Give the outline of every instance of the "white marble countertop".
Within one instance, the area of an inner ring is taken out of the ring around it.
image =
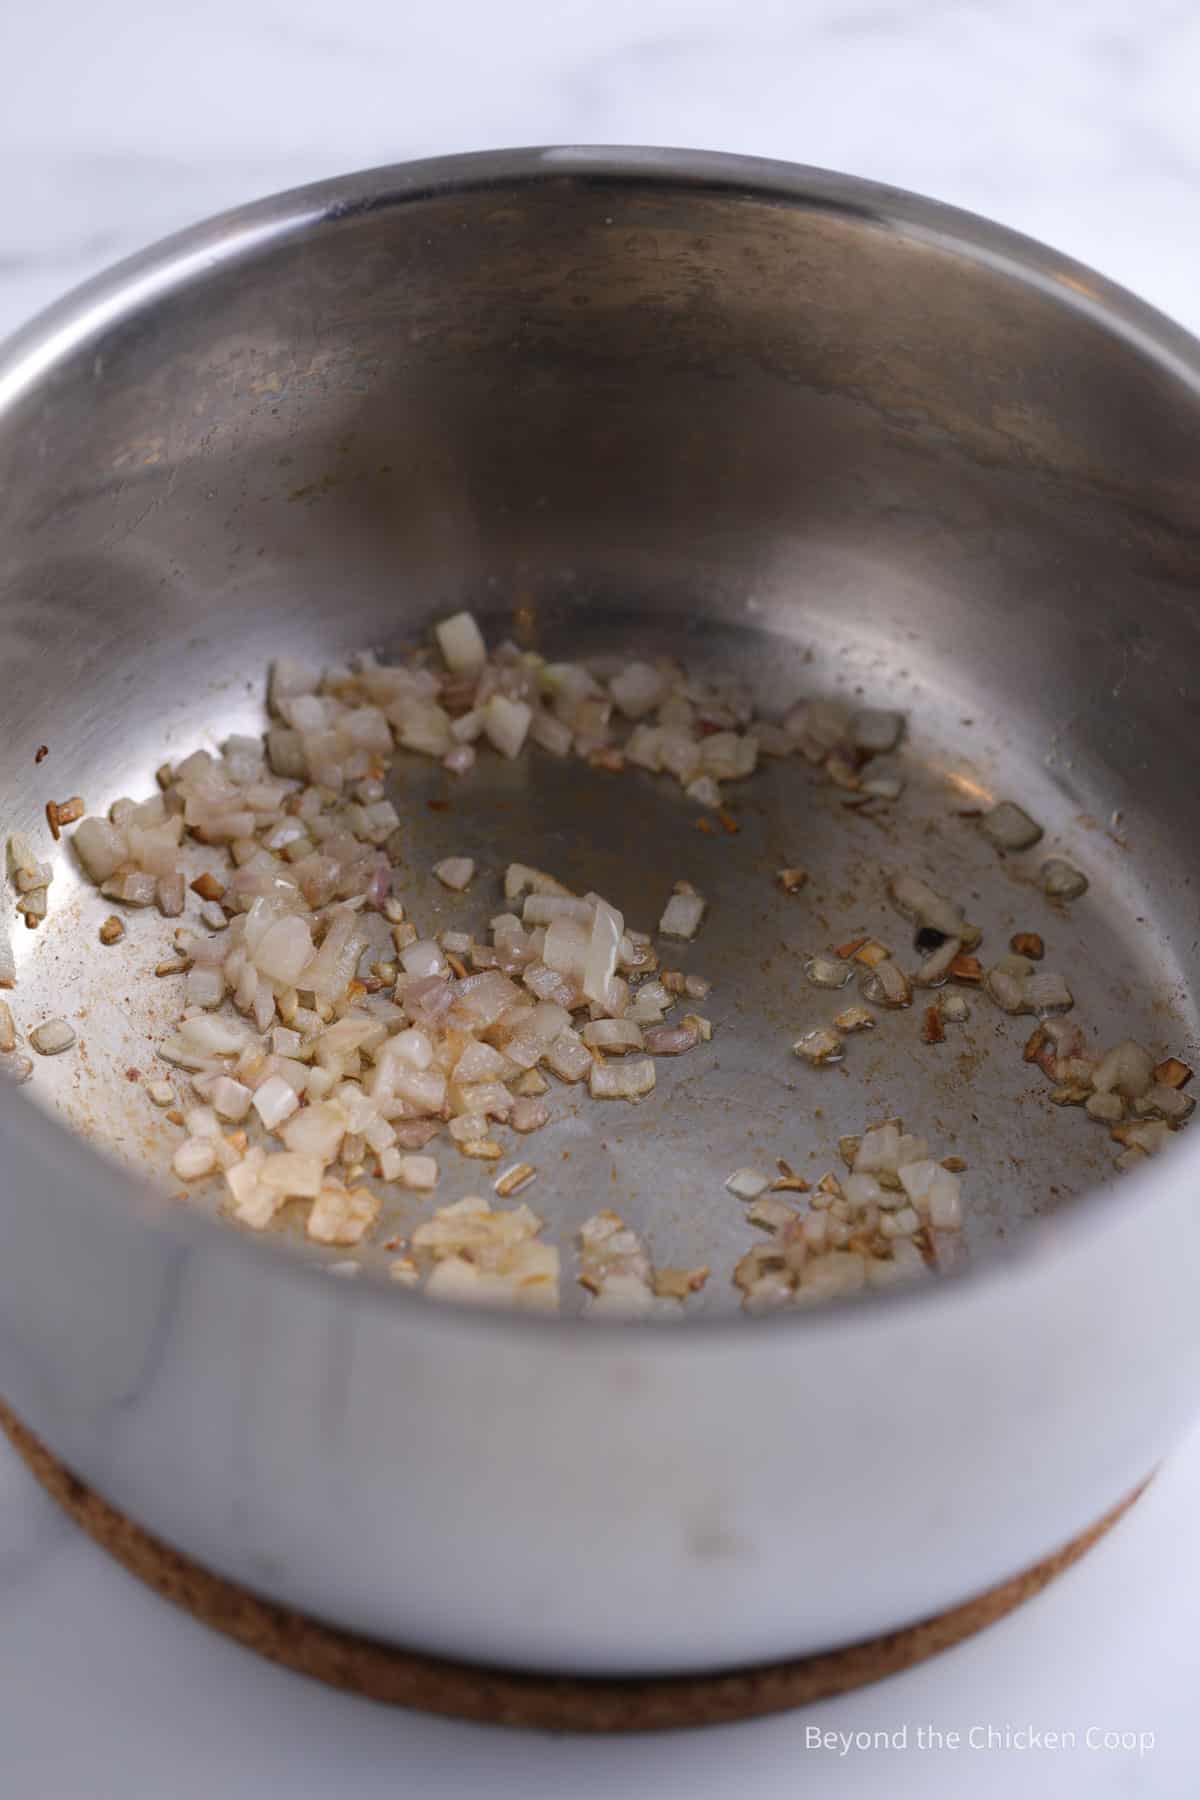
[[[1200,107],[1200,11],[1180,1],[923,0],[512,0],[421,9],[381,0],[338,9],[321,0],[214,0],[192,8],[52,0],[0,8],[0,61],[7,89],[0,119],[0,335],[83,277],[170,230],[230,204],[345,169],[458,149],[558,141],[695,145],[819,163],[924,191],[1049,240],[1200,330]],[[1200,1630],[1200,1434],[1193,1435],[1112,1537],[1037,1602],[938,1663],[806,1715],[696,1736],[606,1744],[502,1734],[384,1712],[271,1669],[173,1613],[108,1562],[53,1510],[7,1448],[0,1452],[0,1788],[14,1800],[227,1796],[419,1793],[431,1800],[484,1792],[587,1797],[629,1788],[669,1796],[958,1796],[1181,1796],[1195,1794],[1200,1732],[1193,1685]],[[1075,1748],[969,1748],[971,1726],[1076,1732]],[[808,1731],[896,1731],[908,1726],[908,1749],[811,1749]],[[1087,1729],[1154,1735],[1145,1751],[1088,1747]],[[964,1733],[961,1750],[917,1748],[919,1726]]]

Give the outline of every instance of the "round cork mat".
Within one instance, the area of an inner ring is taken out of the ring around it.
[[[0,1402],[0,1426],[46,1490],[100,1546],[156,1592],[250,1650],[303,1675],[372,1700],[479,1723],[586,1733],[632,1732],[724,1724],[778,1713],[844,1693],[912,1667],[990,1625],[1035,1595],[1088,1551],[1117,1522],[1143,1491],[1143,1484],[1070,1543],[1032,1568],[943,1613],[901,1629],[833,1651],[713,1674],[617,1679],[509,1672],[400,1649],[332,1627],[263,1598],[197,1565],[126,1518],[75,1476]]]

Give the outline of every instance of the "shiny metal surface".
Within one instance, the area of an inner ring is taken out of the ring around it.
[[[169,1216],[20,1095],[0,1094],[6,1255],[0,1266],[0,1384],[39,1433],[120,1505],[223,1571],[345,1623],[435,1648],[576,1667],[698,1666],[838,1642],[960,1598],[1060,1542],[1144,1474],[1187,1409],[1200,1363],[1189,1145],[1112,1196],[1087,1193],[1111,1168],[1104,1134],[1054,1110],[1015,1052],[1024,1026],[979,1006],[961,1042],[923,1053],[916,1011],[893,1017],[837,1071],[807,1072],[786,1047],[829,1003],[801,981],[796,956],[864,926],[896,939],[880,871],[910,866],[966,900],[993,945],[1015,928],[1040,929],[1101,1041],[1129,1033],[1185,1055],[1196,1040],[1192,749],[1200,653],[1195,613],[1199,363],[1189,339],[1092,275],[976,220],[843,178],[736,159],[566,150],[465,158],[345,179],[216,220],[113,273],[29,328],[0,359],[0,629],[7,698],[0,781],[5,828],[35,823],[47,796],[145,793],[161,758],[255,725],[270,655],[397,649],[458,604],[554,653],[668,648],[699,666],[739,667],[772,707],[815,692],[855,693],[911,712],[913,788],[886,829],[849,814],[798,765],[774,766],[748,786],[738,839],[704,839],[672,790],[535,759],[456,787],[422,765],[397,770],[418,864],[445,850],[538,861],[611,895],[635,924],[653,925],[672,880],[687,873],[713,900],[709,924],[681,961],[714,977],[712,1054],[660,1068],[659,1091],[637,1112],[569,1105],[537,1146],[538,1202],[562,1242],[597,1203],[617,1204],[648,1231],[658,1260],[712,1262],[701,1327],[624,1334],[447,1313],[372,1282],[338,1283],[208,1222]],[[729,1266],[753,1238],[720,1186],[730,1167],[782,1155],[815,1174],[834,1163],[837,1135],[892,1109],[968,1160],[973,1275],[936,1293],[726,1330]],[[122,965],[94,947],[101,906],[59,866],[50,925],[23,952],[17,1011],[77,1015],[86,1054],[37,1067],[39,1096],[141,1167],[163,1153],[142,1094],[112,1072],[146,1065],[156,1022],[128,967],[152,968],[163,923],[137,919]],[[1026,805],[1093,884],[1065,920],[945,806],[947,776]],[[496,890],[436,899],[412,876],[418,912],[486,919]],[[770,887],[785,860],[814,870],[801,903]],[[904,1565],[863,1566],[861,1541],[909,1543]]]

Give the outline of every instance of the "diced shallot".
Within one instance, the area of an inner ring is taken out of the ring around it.
[[[695,937],[703,918],[706,904],[702,896],[694,892],[675,892],[669,900],[660,919],[658,928],[660,935],[688,941]]]
[[[1001,801],[985,813],[981,822],[983,833],[1001,850],[1022,850],[1038,842],[1043,835],[1042,827],[1021,807],[1010,801]]]

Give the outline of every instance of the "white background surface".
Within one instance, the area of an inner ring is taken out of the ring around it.
[[[417,8],[398,0],[335,6],[327,0],[133,0],[108,8],[87,0],[0,0],[0,194],[0,334],[84,276],[164,233],[223,206],[343,169],[457,149],[556,141],[698,145],[824,164],[921,190],[1048,239],[1200,330],[1200,12],[1193,0],[1046,5],[1043,0],[605,0],[516,0]],[[934,1665],[806,1715],[698,1736],[600,1743],[512,1736],[380,1711],[266,1667],[166,1609],[92,1549],[52,1508],[8,1451],[0,1452],[0,1789],[6,1800],[268,1795],[574,1796],[868,1796],[1193,1796],[1200,1791],[1200,1727],[1195,1686],[1200,1638],[1200,1433],[1175,1455],[1131,1517],[1093,1554],[1034,1605]],[[966,1734],[989,1727],[1077,1733],[1075,1748],[970,1749]],[[810,1731],[907,1731],[909,1748],[839,1751],[805,1744]],[[1147,1752],[1087,1748],[1087,1729],[1154,1734]],[[918,1727],[963,1733],[963,1749],[917,1749]]]

